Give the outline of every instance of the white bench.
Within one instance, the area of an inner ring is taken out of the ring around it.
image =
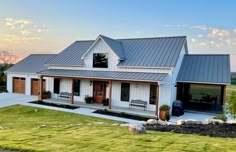
[[[70,99],[72,95],[71,93],[67,92],[60,92],[59,96],[58,94],[58,99]]]
[[[147,106],[147,102],[142,100],[131,100],[129,104],[129,108],[132,108],[132,106],[143,107],[145,112]]]

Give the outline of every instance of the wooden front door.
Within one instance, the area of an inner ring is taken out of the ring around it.
[[[93,84],[93,93],[94,101],[100,103],[101,103],[104,98],[105,100],[106,92],[106,86],[105,82],[99,81],[94,81]]]

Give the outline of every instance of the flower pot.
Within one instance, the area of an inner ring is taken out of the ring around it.
[[[159,118],[164,121],[168,120],[167,119],[167,114],[169,111],[160,110],[159,114]]]
[[[49,93],[47,94],[42,94],[42,99],[46,99],[51,98],[51,94]]]

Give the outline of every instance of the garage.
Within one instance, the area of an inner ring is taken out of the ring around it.
[[[40,80],[38,79],[31,79],[31,95],[39,95],[40,89]],[[46,88],[45,84],[46,84],[45,80],[43,80],[43,90],[47,89]]]
[[[13,77],[13,91],[14,93],[18,93],[25,94],[25,78],[19,77]]]

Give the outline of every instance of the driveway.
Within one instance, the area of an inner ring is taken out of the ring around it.
[[[0,93],[0,108],[3,107],[9,106],[17,104],[23,104],[28,103],[28,102],[37,100],[37,96],[31,96],[23,94],[9,93]]]

